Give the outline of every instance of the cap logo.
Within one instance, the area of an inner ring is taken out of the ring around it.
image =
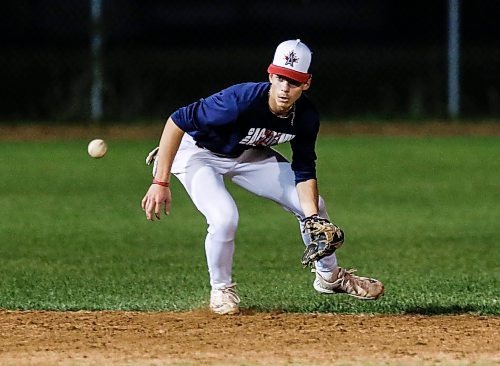
[[[292,67],[294,67],[294,63],[298,63],[299,59],[295,53],[293,49],[292,51],[290,51],[288,55],[285,55],[285,61],[286,59],[285,65],[289,65]]]

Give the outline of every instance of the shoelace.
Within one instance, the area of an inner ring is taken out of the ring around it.
[[[354,269],[341,269],[339,273],[339,275],[338,279],[333,283],[338,283],[336,282],[340,281],[339,283],[341,287],[345,287],[347,288],[348,286],[352,287],[352,286],[350,282],[350,278],[346,278],[345,274],[352,274],[356,272],[358,270]]]
[[[336,285],[340,285],[338,286],[343,287],[352,286],[350,282],[351,278],[346,278],[345,274],[354,274],[357,270],[358,269],[350,268],[352,269],[347,269],[341,268],[339,272],[338,278],[331,284]],[[313,267],[311,270],[312,273],[316,273],[316,269]]]
[[[220,289],[224,295],[228,297],[231,301],[235,303],[239,303],[241,301],[239,297],[236,293],[234,287],[234,285]]]

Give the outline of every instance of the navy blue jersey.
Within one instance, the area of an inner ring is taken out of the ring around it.
[[[316,177],[315,160],[315,143],[319,129],[319,116],[316,109],[309,99],[303,94],[295,104],[294,111],[286,118],[280,118],[270,111],[268,103],[269,82],[237,84],[208,97],[181,108],[174,112],[171,117],[177,126],[193,137],[199,146],[203,147],[215,153],[231,156],[238,156],[245,150],[251,148],[260,148],[290,141],[292,149],[292,168],[295,173],[295,179],[296,183]]]

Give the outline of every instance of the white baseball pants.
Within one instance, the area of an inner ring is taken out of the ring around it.
[[[299,221],[304,218],[295,186],[294,175],[290,164],[277,152],[270,148],[258,149],[249,149],[237,158],[230,158],[217,156],[209,151],[197,146],[191,136],[185,134],[173,163],[172,172],[182,183],[198,210],[205,216],[208,226],[205,247],[211,286],[217,288],[232,284],[232,270],[235,245],[234,239],[238,224],[238,209],[232,197],[227,190],[224,183],[224,176],[245,189],[257,195],[271,200],[279,204],[286,210],[294,214]],[[316,262],[316,270],[325,273],[332,273],[337,267],[337,262],[335,254]],[[321,197],[319,201],[320,216],[328,218],[324,202]],[[306,235],[302,235],[305,246],[309,243],[309,239]],[[302,234],[302,224],[300,228]]]

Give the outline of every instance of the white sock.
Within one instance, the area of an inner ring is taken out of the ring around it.
[[[328,282],[335,282],[333,281],[337,280],[338,274],[338,267],[336,267],[330,270],[320,270],[316,269],[316,271],[322,278]]]

